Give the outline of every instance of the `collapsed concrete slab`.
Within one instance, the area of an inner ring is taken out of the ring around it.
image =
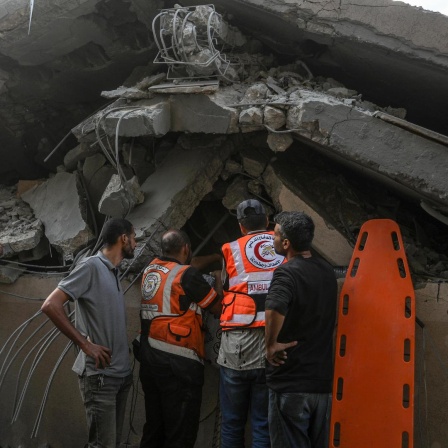
[[[219,176],[230,153],[232,148],[230,144],[220,138],[216,139],[216,146],[211,147],[204,137],[201,143],[197,142],[191,150],[184,150],[178,147],[172,150],[157,169],[142,185],[141,189],[145,196],[145,201],[134,209],[127,217],[133,224],[139,241],[151,237],[147,242],[147,251],[142,253],[142,262],[147,261],[147,253],[159,253],[160,236],[168,227],[179,228],[183,226],[203,197],[212,190],[213,185]]]
[[[274,163],[268,166],[263,176],[266,185],[269,193],[273,199],[277,209],[283,211],[302,211],[308,214],[313,220],[316,227],[313,248],[330,263],[337,266],[347,266],[350,261],[353,249],[344,236],[329,223],[310,203],[294,176],[288,176],[280,166]]]
[[[29,204],[33,210],[36,217],[41,220],[45,227],[45,234],[51,244],[63,255],[65,259],[70,260],[78,249],[86,245],[94,236],[87,222],[87,208],[84,202],[84,195],[79,185],[77,174],[59,173],[46,182],[28,191],[22,195],[23,200]]]
[[[161,101],[156,103],[143,101],[134,103],[132,108],[124,108],[110,112],[104,119],[104,129],[108,135],[116,135],[117,131],[119,136],[128,137],[136,137],[144,135],[152,135],[158,137],[165,135],[169,131],[171,126],[170,111],[170,104],[162,99]]]
[[[333,155],[352,166],[392,184],[398,189],[404,191],[409,195],[427,199],[448,209],[448,179],[446,175],[448,168],[447,150],[446,146],[413,133],[411,129],[406,130],[376,118],[370,113],[362,109],[340,101],[324,94],[301,89],[289,97],[296,103],[288,110],[287,127],[296,134],[318,144],[318,148],[328,155]]]

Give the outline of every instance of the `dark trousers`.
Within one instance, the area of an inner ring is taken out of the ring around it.
[[[202,386],[186,382],[180,375],[176,375],[170,365],[154,365],[142,363],[140,369],[140,378],[145,397],[146,422],[143,429],[143,434],[139,448],[192,448],[195,443],[199,425],[200,409],[202,398]]]
[[[133,382],[133,376],[131,374],[126,377],[122,378],[111,377],[103,375],[83,376],[79,377],[79,385],[82,398],[85,406],[89,433],[89,439],[88,444],[84,447],[93,448],[115,448],[120,445],[123,425],[125,416],[126,403],[129,391]]]
[[[277,393],[271,389],[269,391],[269,428],[272,446],[276,448],[327,448],[328,444],[331,404],[331,393]]]

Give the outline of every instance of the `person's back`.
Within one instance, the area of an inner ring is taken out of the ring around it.
[[[332,387],[333,367],[332,358],[334,325],[336,313],[336,302],[337,286],[333,269],[328,263],[316,257],[306,258],[296,256],[283,265],[274,273],[274,277],[280,279],[282,284],[287,284],[292,291],[294,299],[289,306],[282,329],[279,333],[277,340],[282,343],[297,341],[297,345],[288,349],[288,361],[283,365],[276,367],[268,365],[266,372],[268,386],[275,391],[302,392],[331,392]],[[274,281],[275,288],[271,291],[266,305],[269,309],[278,295],[285,295]]]
[[[222,418],[221,425],[221,448],[236,448],[244,446],[245,427],[250,410],[252,446],[258,448],[270,446],[268,423],[268,395],[265,376],[265,340],[264,336],[266,295],[275,269],[283,263],[284,257],[276,254],[273,247],[274,233],[266,230],[269,221],[264,208],[260,202],[251,198],[238,205],[237,214],[241,232],[243,236],[223,246],[222,251],[225,264],[225,276],[223,306],[221,317],[222,334],[218,360],[220,367],[220,401]]]

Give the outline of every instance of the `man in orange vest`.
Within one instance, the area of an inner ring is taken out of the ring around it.
[[[241,202],[236,210],[242,236],[237,240],[226,244],[221,248],[225,264],[225,270],[223,308],[220,321],[223,330],[218,360],[220,367],[220,402],[222,418],[221,429],[221,448],[233,448],[244,447],[244,431],[249,411],[251,416],[252,436],[252,448],[270,448],[268,424],[268,393],[265,377],[265,338],[264,334],[265,318],[265,310],[264,305],[274,269],[283,263],[284,257],[275,253],[273,245],[273,232],[266,231],[269,221],[263,206],[258,200],[251,199]]]
[[[204,335],[202,325],[202,308],[219,316],[221,308],[220,298],[215,290],[210,286],[197,269],[189,265],[191,258],[191,244],[187,234],[178,230],[169,230],[162,237],[161,245],[162,256],[152,260],[144,272],[142,281],[140,362],[140,378],[145,396],[146,423],[144,425],[140,448],[192,448],[195,442],[198,428],[204,378]]]

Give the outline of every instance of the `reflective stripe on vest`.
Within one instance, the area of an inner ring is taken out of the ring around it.
[[[284,262],[284,257],[275,253],[273,246],[273,232],[260,232],[253,234],[247,235],[223,246],[222,250],[226,264],[226,268],[229,278],[229,291],[225,291],[223,302],[223,310],[221,316],[221,325],[224,330],[239,327],[260,327],[265,325],[265,312],[260,303],[265,298],[260,295],[266,295],[272,278],[274,269]],[[259,297],[257,308],[255,297]]]
[[[175,345],[149,337],[148,338],[148,342],[150,347],[169,353],[185,357],[199,362],[202,364],[204,364],[203,360],[198,356],[196,352],[192,350],[185,347]]]
[[[185,296],[181,280],[184,273],[189,267],[188,265],[181,265],[174,261],[165,261],[155,258],[144,272],[142,282],[142,299],[141,308],[142,330],[144,326],[143,321],[149,321],[149,326],[148,342],[150,346],[159,350],[192,359],[201,362],[201,357],[205,357],[204,348],[204,337],[202,329],[202,312],[198,304],[191,302],[187,310],[180,310],[180,297]],[[216,296],[216,291],[212,290],[202,299],[201,304],[213,301]]]

